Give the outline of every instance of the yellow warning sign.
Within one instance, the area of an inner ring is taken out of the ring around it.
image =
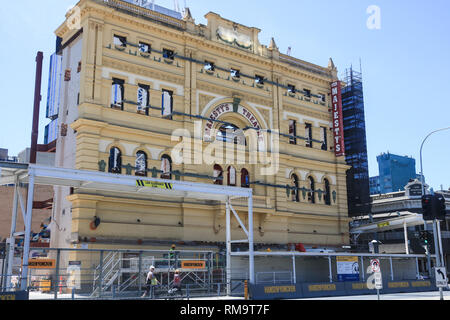
[[[28,265],[29,269],[54,269],[56,266],[56,260],[52,259],[30,259]]]
[[[384,223],[380,223],[378,224],[378,228],[381,228],[390,226],[390,222],[382,222]]]
[[[181,268],[184,269],[205,269],[206,267],[206,262],[204,261],[182,261],[182,265]]]
[[[169,183],[153,182],[149,181],[137,180],[137,186],[140,187],[145,187],[162,189],[171,190],[173,189],[173,184]]]

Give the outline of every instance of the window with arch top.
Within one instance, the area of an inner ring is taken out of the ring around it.
[[[238,127],[232,124],[224,124],[219,128],[216,139],[219,141],[222,141],[228,143],[233,143],[239,145],[246,145],[246,140],[244,132]]]
[[[250,188],[250,177],[249,173],[247,169],[243,168],[241,171],[241,187],[244,188]]]
[[[324,181],[325,191],[324,200],[326,205],[331,206],[331,196],[330,187],[330,183],[328,179],[325,179]]]
[[[122,154],[119,148],[115,147],[114,147],[110,149],[109,163],[108,172],[117,174],[121,174],[122,168]]]
[[[317,203],[315,201],[315,179],[310,176],[309,178],[308,176],[309,183],[309,187],[310,191],[308,193],[308,202],[313,204]]]
[[[227,175],[228,181],[228,186],[236,186],[236,170],[233,166],[229,166],[231,167],[228,167],[228,171]]]
[[[161,179],[166,179],[171,180],[172,178],[172,159],[169,157],[171,156],[163,155],[161,159],[161,169],[162,173],[161,175]]]
[[[300,202],[299,193],[299,189],[298,191],[299,185],[299,180],[297,175],[295,174],[293,174],[292,177],[293,186],[294,188],[292,192],[292,201],[295,202]]]
[[[219,179],[215,179],[214,182],[215,185],[223,185],[223,170],[221,166],[219,165],[215,165],[214,168],[214,174],[213,172],[214,178],[218,178]]]
[[[147,155],[146,153],[142,151],[138,151],[136,155],[135,166],[136,167],[135,171],[135,175],[137,176],[141,176],[146,177],[147,175]]]

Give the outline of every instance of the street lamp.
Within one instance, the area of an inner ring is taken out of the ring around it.
[[[425,186],[423,170],[423,160],[422,153],[423,147],[428,138],[435,133],[442,131],[449,130],[450,130],[450,126],[446,128],[440,129],[432,132],[426,137],[422,143],[420,150],[420,157],[421,175],[422,191],[422,195],[425,195]]]
[[[440,267],[444,265],[443,258],[439,248],[440,246],[437,241],[440,242],[441,238],[440,229],[440,225],[436,218],[433,222],[433,228],[435,240],[435,250],[437,266]],[[423,147],[428,138],[435,133],[447,130],[450,130],[450,126],[446,128],[443,128],[432,132],[426,137],[422,143],[420,151],[420,157],[421,175],[422,191],[422,195],[425,196],[425,187],[423,171],[423,162],[422,153]],[[428,262],[428,266],[431,273],[430,254],[431,253],[427,252]],[[440,299],[444,301],[443,294],[443,290],[440,286],[439,290],[440,292]],[[424,225],[426,231],[427,227],[427,222],[425,221]]]

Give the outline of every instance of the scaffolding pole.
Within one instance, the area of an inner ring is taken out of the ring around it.
[[[10,233],[10,237],[8,240],[9,245],[8,250],[7,266],[6,277],[6,284],[8,288],[12,288],[11,280],[13,269],[14,260],[15,244],[15,236],[17,220],[18,202],[18,179],[16,175],[15,179],[14,190],[13,206],[12,211],[12,220]]]
[[[226,264],[226,287],[227,295],[230,296],[231,294],[231,240],[231,222],[229,198],[228,198],[226,202],[226,249],[227,253]]]
[[[29,254],[31,235],[32,213],[33,206],[34,190],[34,186],[35,186],[34,182],[35,178],[34,169],[30,168],[29,171],[28,200],[27,198],[27,209],[25,225],[25,230],[23,256],[22,268],[21,287],[21,291],[26,291],[28,283],[28,272]]]

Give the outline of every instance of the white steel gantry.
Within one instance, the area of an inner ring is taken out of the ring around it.
[[[117,192],[126,195],[158,195],[166,197],[187,198],[225,202],[226,208],[226,237],[227,259],[227,293],[231,293],[231,243],[248,243],[249,247],[249,280],[250,284],[255,284],[254,265],[253,208],[253,190],[248,188],[241,188],[181,181],[164,180],[155,178],[139,177],[99,172],[50,167],[34,165],[0,162],[0,185],[14,185],[15,191],[12,218],[11,235],[9,240],[10,246],[9,256],[14,254],[14,245],[17,234],[15,230],[15,223],[18,211],[17,201],[19,200],[24,213],[25,233],[21,282],[21,290],[26,290],[28,281],[28,266],[31,235],[32,211],[35,185],[42,185],[72,187],[87,191],[91,190]],[[248,198],[248,226],[245,226],[232,206],[230,201],[237,198]],[[248,237],[244,240],[233,241],[231,237],[231,211]],[[27,204],[25,209],[18,187],[19,184],[28,184],[28,191]],[[12,267],[12,259],[8,259],[8,275],[11,275]],[[160,188],[166,184],[170,184],[170,188]],[[137,183],[141,180],[145,183]]]

